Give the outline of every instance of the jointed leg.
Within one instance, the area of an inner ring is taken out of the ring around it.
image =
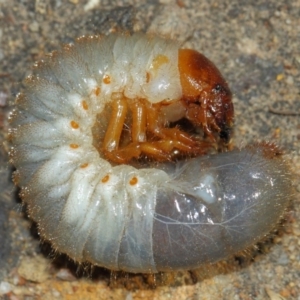
[[[188,134],[177,128],[167,128],[162,115],[160,115],[160,104],[152,105],[145,100],[140,99],[135,102],[125,98],[122,94],[116,94],[112,106],[112,114],[107,129],[103,143],[103,154],[110,160],[117,163],[125,163],[129,161],[133,158],[137,158],[142,154],[153,158],[160,161],[171,160],[176,149],[183,153],[195,155],[206,153],[208,149],[212,148],[211,142],[203,141],[198,141],[194,139]],[[132,113],[131,136],[131,143],[119,149],[119,144],[127,113],[128,106]],[[194,112],[194,117],[196,117],[204,122],[206,116],[199,118],[199,114],[203,113],[197,105],[198,111]]]
[[[122,97],[117,97],[112,103],[112,114],[110,118],[110,122],[109,122],[102,146],[105,152],[106,151],[111,152],[118,149],[119,145],[120,138],[122,133],[123,127],[127,113],[127,101],[121,96]]]
[[[200,141],[195,139],[189,134],[176,127],[172,128],[165,127],[165,125],[162,119],[159,114],[159,109],[154,106],[147,105],[147,129],[149,133],[156,137],[160,139],[161,142],[167,142],[171,141],[173,146],[171,150],[177,149],[184,153],[189,153],[194,155],[198,154],[205,154],[210,149],[212,149],[212,143],[207,141]]]
[[[147,118],[146,114],[145,105],[140,101],[136,101],[130,104],[130,109],[132,113],[132,123],[131,132],[132,142],[135,143],[141,143],[146,141]]]

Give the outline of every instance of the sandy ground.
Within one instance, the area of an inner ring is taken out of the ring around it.
[[[285,221],[267,241],[248,251],[247,255],[236,256],[212,266],[206,266],[195,271],[153,275],[114,273],[99,268],[80,270],[63,255],[52,255],[49,245],[40,243],[35,228],[26,217],[10,178],[12,170],[9,165],[4,143],[0,150],[0,299],[214,299],[300,299],[300,199],[299,195],[300,155],[300,18],[300,1],[253,0],[247,1],[198,1],[194,0],[160,1],[117,0],[111,1],[92,0],[10,1],[0,0],[0,143],[4,141],[7,128],[6,116],[12,105],[16,94],[23,89],[22,79],[31,72],[31,66],[46,53],[59,48],[59,44],[72,42],[74,38],[84,34],[105,33],[118,29],[132,31],[155,32],[182,40],[183,46],[199,50],[216,63],[228,81],[233,92],[236,115],[235,144],[239,146],[255,141],[274,141],[285,149],[286,159],[291,161],[296,193],[291,207],[287,212]]]

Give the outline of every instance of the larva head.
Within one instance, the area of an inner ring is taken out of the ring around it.
[[[187,49],[179,49],[179,59],[178,63],[183,97],[182,100],[187,109],[187,118],[195,124],[202,126],[207,133],[212,130],[216,130],[219,134],[220,137],[226,141],[230,140],[231,129],[233,125],[233,117],[234,111],[232,101],[232,96],[228,86],[225,80],[222,76],[220,72],[214,64],[204,56],[195,50]]]

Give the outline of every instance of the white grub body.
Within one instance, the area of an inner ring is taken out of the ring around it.
[[[92,129],[105,106],[113,97],[113,93],[124,93],[127,98],[144,98],[153,103],[164,101],[175,101],[181,97],[181,90],[178,67],[178,44],[172,41],[137,34],[132,36],[112,35],[108,37],[88,37],[77,41],[74,46],[53,55],[37,67],[35,74],[27,80],[25,93],[17,99],[16,107],[11,116],[11,161],[16,166],[15,181],[20,186],[22,198],[27,205],[30,217],[37,222],[41,236],[52,243],[55,250],[66,253],[77,262],[88,262],[114,270],[146,273],[182,269],[192,269],[204,263],[218,261],[254,243],[267,233],[282,214],[290,197],[290,180],[287,167],[280,159],[265,156],[264,145],[219,155],[192,159],[176,163],[158,163],[143,169],[124,164],[112,166],[95,147]],[[156,62],[159,56],[163,57],[163,63]]]

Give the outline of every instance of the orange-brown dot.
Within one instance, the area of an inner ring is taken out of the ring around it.
[[[101,181],[103,182],[101,183],[105,183],[108,182],[110,177],[109,177],[108,173],[107,175],[103,177]]]
[[[83,163],[83,165],[82,163],[80,167],[82,168],[86,168],[88,165],[88,163]]]
[[[14,137],[14,135],[12,131],[9,131],[7,135],[7,140],[10,142],[12,142]]]
[[[13,172],[13,177],[12,175],[13,183],[16,185],[18,185],[20,181],[20,173],[18,171],[14,171],[16,172]]]
[[[80,146],[77,144],[70,144],[70,148],[75,149],[76,149]]]
[[[97,96],[99,96],[101,91],[100,87],[96,87],[94,90],[94,94]],[[104,80],[104,79],[103,78],[103,80]],[[106,82],[105,81],[105,83],[106,83]],[[109,81],[109,83],[110,83],[110,82]]]
[[[109,75],[104,75],[103,78],[103,82],[106,84],[110,84],[111,83],[111,79]]]
[[[136,185],[138,182],[138,178],[134,176],[134,178],[133,176],[129,182],[130,185]]]
[[[150,70],[151,69],[155,72],[157,72],[159,68],[161,68],[162,65],[169,63],[169,58],[167,56],[160,54],[156,56],[153,60],[150,66]]]
[[[72,128],[74,129],[78,129],[79,128],[79,124],[73,120],[70,122]]]
[[[150,81],[150,76],[149,72],[146,72],[146,83],[149,83]]]
[[[88,110],[88,105],[86,101],[87,100],[83,100],[82,102],[82,106],[84,110]]]

